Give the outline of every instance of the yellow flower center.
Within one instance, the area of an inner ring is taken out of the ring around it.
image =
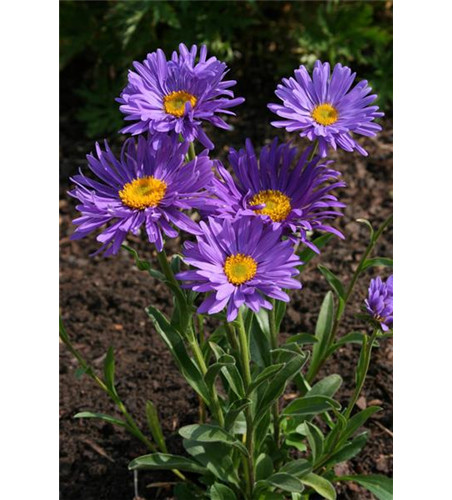
[[[185,110],[185,103],[190,102],[193,109],[198,99],[193,95],[184,91],[176,91],[164,96],[163,101],[164,105],[164,109],[166,113],[178,117],[183,117]]]
[[[149,207],[156,207],[166,194],[167,184],[163,181],[151,176],[141,178],[136,179],[131,182],[124,185],[123,189],[119,191],[119,195],[123,203],[133,209],[143,210]]]
[[[311,115],[316,122],[322,125],[326,126],[334,124],[338,120],[339,116],[338,110],[330,104],[326,103],[319,105],[315,107],[311,114]]]
[[[267,215],[275,222],[280,222],[286,219],[291,211],[292,207],[291,206],[290,198],[278,190],[263,190],[253,196],[250,202],[250,205],[261,205],[265,204],[265,207],[256,211],[255,213]]]
[[[251,280],[255,276],[257,269],[257,262],[250,256],[239,253],[234,255],[228,256],[224,264],[224,270],[229,282],[235,285],[239,285]]]

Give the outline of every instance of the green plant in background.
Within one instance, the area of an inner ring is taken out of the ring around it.
[[[316,58],[330,61],[333,65],[337,61],[349,63],[379,91],[380,105],[387,115],[391,113],[392,93],[392,4],[388,2],[306,2],[234,1],[214,2],[192,1],[100,2],[70,1],[60,2],[61,22],[60,63],[63,113],[68,113],[71,126],[74,119],[81,123],[87,136],[112,135],[120,128],[121,118],[114,100],[118,95],[117,89],[125,84],[130,60],[140,60],[157,47],[170,51],[183,39],[189,43],[206,43],[214,54],[227,62],[234,60],[234,77],[241,78],[241,91],[250,96],[249,103],[253,108],[253,98],[270,100],[271,95],[266,93],[271,86],[262,78],[269,78],[274,83],[302,62],[310,67]]]

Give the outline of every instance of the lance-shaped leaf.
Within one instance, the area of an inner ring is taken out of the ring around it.
[[[181,456],[161,453],[153,453],[155,454],[150,454],[139,457],[131,461],[128,466],[129,470],[141,469],[150,470],[170,470],[177,469],[183,471],[204,474],[208,471],[199,464],[192,460]]]
[[[342,337],[329,348],[327,354],[327,358],[335,351],[340,347],[348,343],[363,344],[364,338],[368,336],[361,332],[351,332]],[[375,340],[373,346],[378,348],[379,344],[378,341]]]
[[[265,382],[274,376],[278,372],[283,368],[284,364],[279,364],[271,365],[267,367],[256,376],[252,381],[247,390],[247,394],[250,395],[256,390]]]
[[[276,473],[267,478],[268,479],[258,481],[255,486],[255,491],[258,491],[264,488],[273,487],[289,492],[301,493],[305,489],[301,481],[301,480],[294,476],[286,473]]]
[[[304,459],[296,459],[298,460],[293,460],[286,463],[278,472],[285,472],[294,476],[300,478],[304,476],[312,471],[312,464],[308,461]]]
[[[344,430],[341,435],[341,441],[344,441],[351,437],[372,415],[381,410],[381,407],[375,406],[371,406],[355,414],[348,422]]]
[[[376,258],[367,259],[364,263],[362,267],[362,270],[364,270],[371,267],[393,267],[393,259],[389,258],[379,257],[374,257]]]
[[[223,361],[223,366],[219,367],[229,386],[232,391],[240,398],[244,398],[245,394],[245,390],[243,380],[235,364],[235,359],[231,356],[225,353],[225,351],[218,345],[212,342],[209,342],[210,347],[214,353],[218,363],[222,363]],[[214,370],[217,370],[217,366]]]
[[[323,454],[324,448],[324,437],[320,429],[316,426],[310,422],[306,422],[304,426],[306,435],[310,446],[312,457],[312,465],[315,466],[321,458]]]
[[[157,411],[154,404],[148,400],[146,403],[146,415],[149,428],[154,439],[158,446],[162,451],[166,453],[167,451],[165,440],[160,423]]]
[[[331,466],[343,462],[347,461],[356,456],[362,449],[365,445],[367,441],[369,436],[369,432],[364,432],[364,433],[355,438],[352,442],[346,444],[336,452],[334,454],[325,464],[327,466]]]
[[[337,391],[340,387],[342,383],[342,377],[336,374],[333,374],[328,376],[321,380],[317,383],[310,389],[306,395],[306,397],[321,396],[326,396],[332,398]]]
[[[269,455],[262,453],[257,458],[255,467],[256,469],[256,480],[262,480],[267,478],[273,474],[273,462]]]
[[[339,403],[331,398],[321,395],[309,397],[307,396],[293,400],[283,411],[281,415],[288,416],[309,416],[319,414],[333,409],[334,408],[338,410],[341,408]]]
[[[250,348],[251,358],[258,366],[263,367],[269,366],[271,364],[270,343],[270,338],[261,327],[257,319],[254,315],[250,315],[251,319],[249,332],[250,338]]]
[[[124,421],[115,417],[110,416],[106,414],[101,413],[89,412],[80,412],[75,415],[74,414],[74,418],[90,418],[99,419],[111,424],[116,425],[127,428],[127,423]]]
[[[248,456],[248,451],[244,445],[240,441],[220,427],[215,425],[205,424],[201,425],[197,424],[182,427],[179,431],[180,436],[193,441],[210,443],[217,442],[232,446],[240,451],[243,455]]]
[[[313,473],[309,473],[301,479],[301,482],[315,490],[319,495],[328,500],[336,500],[336,492],[333,485],[329,481],[324,478]]]
[[[287,362],[283,368],[275,375],[268,385],[262,397],[258,403],[254,425],[257,425],[263,416],[269,409],[274,402],[282,395],[288,382],[301,370],[307,359],[307,355],[303,354],[295,354],[291,360]]]
[[[379,475],[358,475],[356,476],[344,476],[336,478],[337,481],[353,481],[359,484],[365,488],[373,494],[380,500],[393,500],[393,480],[387,477]]]
[[[318,341],[314,346],[313,349],[312,359],[308,373],[308,381],[312,373],[315,373],[318,367],[324,358],[329,345],[332,332],[334,317],[334,305],[332,292],[328,292],[324,298],[317,321],[315,335]]]
[[[195,441],[188,439],[183,439],[183,445],[188,454],[192,456],[195,460],[201,464],[210,472],[221,481],[229,483],[240,488],[240,480],[237,473],[237,468],[234,464],[231,458],[232,454],[232,450],[230,446],[222,443],[208,443]]]
[[[106,385],[110,391],[117,395],[115,384],[115,370],[114,351],[112,346],[110,346],[107,352],[104,362],[104,377]]]
[[[170,324],[163,314],[154,307],[150,306],[146,310],[152,321],[157,331],[167,346],[185,378],[193,388],[203,399],[209,405],[209,394],[207,386],[204,381],[203,376],[188,354],[181,336]]]
[[[237,400],[232,403],[226,414],[225,419],[225,423],[224,428],[228,431],[232,428],[237,418],[244,409],[251,404],[251,400],[246,398]]]
[[[227,486],[223,484],[219,483],[215,483],[210,490],[210,500],[237,500],[235,493]]]
[[[341,282],[337,276],[330,270],[326,266],[319,265],[318,268],[336,294],[341,300],[345,299],[345,291]]]
[[[313,344],[318,342],[318,340],[314,335],[307,333],[300,333],[290,337],[286,342],[286,344],[292,343],[296,343],[301,345],[308,344]]]

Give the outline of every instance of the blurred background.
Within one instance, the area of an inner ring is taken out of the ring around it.
[[[246,102],[235,110],[240,117],[231,122],[238,133],[229,137],[227,133],[214,134],[221,146],[225,140],[231,145],[240,146],[244,135],[261,140],[274,136],[277,131],[269,125],[272,115],[265,105],[275,100],[274,91],[281,78],[290,76],[301,63],[311,67],[317,58],[349,65],[362,78],[369,80],[379,96],[378,103],[390,118],[392,102],[392,1],[259,1],[60,1],[60,97],[62,148],[69,156],[95,139],[118,137],[117,132],[124,124],[115,99],[126,84],[128,71],[134,60],[143,60],[149,52],[162,48],[169,57],[182,41],[187,45],[206,44],[211,54],[226,62],[231,69],[230,77],[237,80],[236,95],[246,97]]]

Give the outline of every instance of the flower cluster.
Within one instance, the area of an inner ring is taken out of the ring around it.
[[[70,194],[81,201],[77,208],[82,215],[73,222],[78,226],[72,238],[82,238],[95,231],[99,231],[97,238],[105,255],[117,254],[129,231],[136,235],[142,227],[158,252],[162,252],[165,238],[175,238],[180,230],[196,236],[197,242],[185,243],[185,262],[197,269],[180,272],[177,277],[185,287],[209,294],[200,305],[199,312],[213,314],[227,308],[227,319],[232,322],[243,303],[253,311],[273,306],[266,298],[288,301],[287,289],[301,288],[300,282],[294,279],[301,263],[295,252],[300,243],[319,253],[310,236],[314,232],[327,232],[344,237],[331,223],[340,216],[344,204],[337,199],[334,190],[345,186],[338,171],[331,167],[332,161],[323,159],[330,147],[366,153],[349,134],[373,135],[381,128],[372,121],[382,115],[376,106],[369,106],[376,99],[364,80],[349,90],[356,76],[347,68],[336,64],[331,77],[328,63],[315,63],[312,80],[304,66],[295,71],[295,78],[285,79],[276,92],[284,105],[269,104],[270,109],[286,120],[272,123],[318,142],[300,153],[293,143],[279,143],[278,138],[261,149],[258,157],[250,140],[246,140],[245,149],[231,149],[228,157],[231,172],[219,161],[211,160],[206,149],[196,156],[192,144],[197,139],[207,150],[214,147],[203,128],[203,121],[224,129],[230,128],[219,114],[233,114],[230,108],[242,103],[244,98],[235,98],[231,88],[237,82],[225,79],[228,67],[214,57],[208,57],[206,46],[189,48],[182,43],[169,61],[162,50],[149,54],[142,63],[135,62],[126,86],[118,99],[120,110],[130,124],[120,131],[139,137],[126,140],[118,159],[105,141],[104,150],[96,143],[96,153],[88,155],[88,164],[94,178],[81,173],[73,178],[76,187]],[[207,221],[195,222],[187,211],[197,210]]]

